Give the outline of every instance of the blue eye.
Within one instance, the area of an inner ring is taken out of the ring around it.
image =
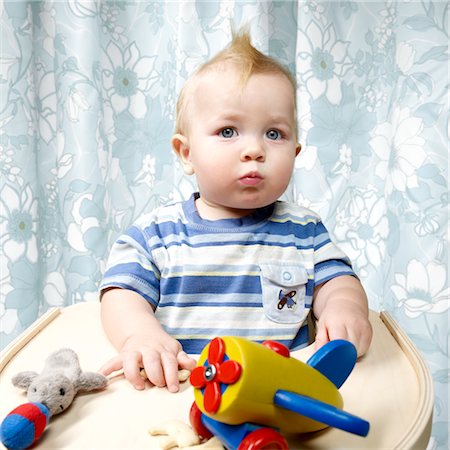
[[[277,130],[273,129],[266,131],[266,137],[271,140],[278,140],[282,138],[281,133]]]
[[[221,130],[220,129],[220,134],[223,138],[227,138],[227,139],[231,138],[235,136],[236,132],[233,128],[228,127]]]

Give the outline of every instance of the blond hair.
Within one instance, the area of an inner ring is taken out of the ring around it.
[[[296,91],[297,87],[296,80],[288,69],[275,59],[264,54],[255,48],[251,43],[251,39],[248,29],[245,27],[236,32],[233,30],[231,43],[208,61],[198,68],[194,74],[189,77],[182,89],[178,99],[176,111],[176,133],[183,133],[186,126],[186,113],[188,101],[188,93],[190,93],[195,82],[201,75],[212,69],[217,69],[219,65],[230,63],[239,71],[240,83],[243,88],[252,74],[280,74],[285,76],[292,85],[295,109],[295,115],[297,110],[296,103]]]

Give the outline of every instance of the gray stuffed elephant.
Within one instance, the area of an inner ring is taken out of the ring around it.
[[[90,391],[104,388],[107,384],[107,378],[99,373],[89,372],[82,372],[77,354],[72,349],[64,348],[53,353],[46,359],[43,370],[41,374],[33,371],[24,371],[19,373],[13,377],[12,382],[15,386],[27,390],[27,397],[30,402],[35,402],[44,404],[49,409],[51,416],[61,413],[70,406],[78,391]]]

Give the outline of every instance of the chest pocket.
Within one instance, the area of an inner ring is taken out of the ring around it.
[[[261,275],[262,301],[265,315],[274,322],[286,324],[293,323],[297,323],[304,320],[305,316],[305,303],[306,285],[308,280],[306,271],[303,267],[296,265],[266,264],[260,264]]]

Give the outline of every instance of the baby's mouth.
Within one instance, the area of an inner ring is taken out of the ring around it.
[[[263,181],[263,177],[257,172],[249,172],[243,176],[239,179],[241,183],[251,186],[255,186],[257,185]]]

